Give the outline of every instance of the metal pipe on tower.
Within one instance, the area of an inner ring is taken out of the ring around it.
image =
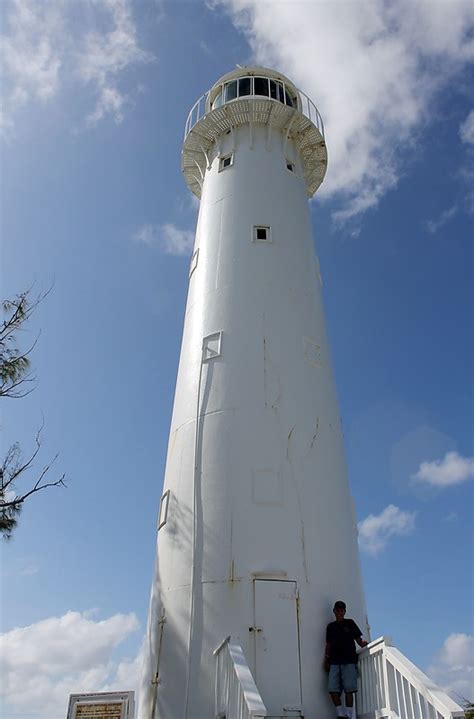
[[[323,314],[319,265],[314,252],[308,201],[325,177],[327,154],[322,119],[312,102],[279,72],[259,67],[244,67],[226,74],[193,107],[187,121],[181,163],[187,184],[200,201],[194,250],[189,271],[189,288],[158,527],[157,559],[152,587],[138,719],[210,719],[215,716],[215,649],[227,635],[239,642],[269,715],[332,718],[322,666],[324,631],[335,599],[344,599],[358,625],[366,629],[366,612],[359,566],[356,519],[346,473],[341,426]]]

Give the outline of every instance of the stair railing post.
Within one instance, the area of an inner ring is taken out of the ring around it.
[[[356,700],[357,712],[358,715],[365,713],[365,700],[363,688],[363,683],[365,667],[365,658],[361,658],[359,661],[359,690],[356,696]]]
[[[420,692],[416,689],[416,694],[417,706],[419,715],[419,719],[424,719],[422,705],[421,700],[421,696]]]
[[[412,690],[412,686],[409,680],[407,680],[408,687],[409,701],[409,709],[411,712],[411,719],[416,719],[415,716],[413,698]]]
[[[385,697],[385,706],[389,712],[392,711],[390,696],[389,686],[388,673],[387,658],[385,648],[385,641],[382,645],[382,663],[383,685],[383,689]]]
[[[363,703],[364,711],[367,712],[371,710],[371,703],[369,691],[369,684],[370,662],[371,658],[368,653],[367,658],[364,664],[364,671],[362,677],[362,683]]]
[[[219,655],[217,655],[216,660],[216,664],[215,685],[215,717],[217,718],[219,714],[218,692],[219,672]]]
[[[409,708],[408,703],[408,699],[406,695],[406,686],[408,683],[405,678],[402,672],[400,672],[400,681],[402,689],[403,698],[405,714],[406,719],[410,719]]]
[[[403,719],[402,702],[400,694],[398,678],[399,673],[395,666],[393,667],[394,677],[394,682],[397,704],[397,713],[401,719]]]

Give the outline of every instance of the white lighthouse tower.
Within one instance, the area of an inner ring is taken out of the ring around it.
[[[262,715],[277,717],[333,718],[322,667],[326,625],[335,599],[346,600],[349,612],[367,636],[366,613],[359,566],[354,508],[347,480],[341,426],[323,314],[319,265],[314,253],[308,200],[321,184],[326,170],[327,156],[322,119],[312,102],[283,75],[261,67],[244,67],[226,74],[193,107],[186,125],[182,159],[184,175],[191,191],[201,199],[194,249],[189,272],[189,289],[158,528],[157,561],[151,596],[145,661],[139,700],[138,719],[212,719],[230,716],[220,705],[223,692],[236,705],[252,696]]]

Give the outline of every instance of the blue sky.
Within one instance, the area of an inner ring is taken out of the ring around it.
[[[259,63],[280,69],[314,100],[325,121],[329,159],[328,177],[311,205],[316,245],[321,262],[326,312],[345,435],[350,479],[358,513],[363,570],[372,636],[390,634],[401,651],[443,685],[473,699],[472,542],[473,416],[473,273],[472,250],[474,126],[473,59],[474,9],[465,2],[272,2],[217,0],[211,3],[102,0],[3,1],[4,118],[2,122],[2,297],[9,297],[33,284],[40,291],[54,282],[53,290],[34,315],[24,343],[42,331],[33,357],[39,383],[34,394],[3,407],[3,451],[16,440],[27,454],[44,417],[42,465],[59,452],[53,474],[66,472],[68,488],[37,494],[25,507],[14,539],[2,547],[3,706],[4,719],[64,718],[69,692],[135,686],[153,566],[156,516],[161,489],[186,293],[188,264],[197,210],[179,170],[184,121],[193,102],[235,64]]]

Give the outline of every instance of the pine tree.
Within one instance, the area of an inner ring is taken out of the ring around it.
[[[36,344],[37,338],[26,351],[21,351],[18,345],[18,334],[23,330],[24,326],[38,306],[51,290],[32,298],[30,289],[3,303],[4,318],[0,328],[0,399],[21,399],[34,390],[36,381],[30,362],[30,355]],[[0,467],[0,533],[6,539],[10,539],[18,521],[18,517],[25,501],[34,494],[49,487],[65,486],[63,474],[59,479],[48,482],[45,478],[56,458],[49,462],[34,479],[31,479],[34,463],[41,449],[41,426],[35,437],[35,449],[28,459],[24,460],[18,443],[14,443],[8,450]],[[18,482],[29,478],[29,490],[17,492]]]

